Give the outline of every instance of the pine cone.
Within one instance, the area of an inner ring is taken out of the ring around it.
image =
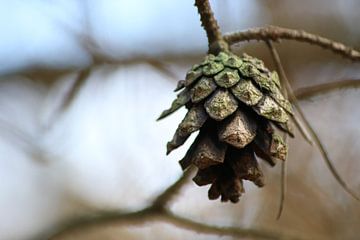
[[[216,56],[209,54],[201,64],[193,66],[186,76],[185,80],[180,80],[175,91],[182,90],[172,104],[170,108],[161,113],[160,120],[185,105],[189,110],[177,129],[173,138],[167,145],[167,154],[182,145],[192,133],[199,130],[199,134],[180,163],[183,170],[194,164],[199,168],[197,174],[192,180],[199,186],[211,184],[208,194],[209,199],[218,199],[221,195],[221,201],[238,202],[241,195],[244,191],[243,180],[248,180],[260,187],[264,186],[263,174],[259,166],[255,155],[274,166],[276,158],[285,161],[287,154],[287,147],[280,136],[274,132],[274,126],[294,137],[289,123],[290,117],[293,113],[290,102],[281,94],[279,78],[276,72],[269,71],[260,60],[245,54],[241,58],[229,52],[221,52]]]

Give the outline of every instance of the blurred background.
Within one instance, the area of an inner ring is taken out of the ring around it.
[[[72,219],[102,210],[115,210],[124,211],[140,209],[182,174],[177,162],[190,144],[165,157],[165,146],[186,111],[180,111],[159,123],[154,121],[162,111],[169,106],[175,95],[172,91],[178,79],[183,79],[188,67],[202,59],[207,50],[207,41],[192,0],[131,0],[88,0],[84,1],[56,0],[0,0],[0,212],[0,240],[44,239],[61,225]],[[284,212],[280,220],[275,220],[280,196],[280,164],[272,168],[262,163],[266,186],[261,190],[246,182],[246,193],[237,205],[207,200],[207,187],[199,188],[190,182],[170,208],[181,215],[201,222],[226,226],[248,227],[305,234],[310,239],[358,239],[360,232],[360,203],[351,198],[338,184],[329,172],[316,148],[308,145],[297,132],[296,139],[291,139],[288,161],[288,189]],[[301,29],[322,35],[360,49],[360,31],[358,27],[360,4],[359,0],[270,0],[213,0],[212,5],[223,33],[259,26],[272,25]],[[360,127],[359,90],[347,89],[317,96],[299,103],[321,138],[339,172],[354,191],[360,194]],[[334,81],[360,78],[360,64],[351,62],[318,47],[296,42],[282,41],[277,47],[294,89]],[[231,239],[227,237],[206,236],[179,229],[167,224],[153,222],[140,227],[108,227],[68,236],[65,240],[80,239]],[[235,45],[234,51],[247,53],[264,60],[270,69],[275,69],[264,43],[251,42]],[[90,67],[87,76],[79,84],[76,80],[79,69]],[[109,59],[109,63],[99,64],[97,59]]]

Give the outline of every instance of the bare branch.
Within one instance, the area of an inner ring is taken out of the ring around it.
[[[345,80],[335,81],[328,83],[316,85],[308,87],[306,87],[295,90],[294,94],[295,94],[298,99],[308,99],[315,96],[322,94],[325,94],[336,90],[345,89],[353,89],[360,88],[360,80],[358,79],[347,79]]]
[[[78,74],[72,85],[67,93],[63,96],[60,104],[54,112],[50,117],[49,124],[48,128],[52,128],[51,127],[58,117],[64,112],[65,112],[72,103],[77,96],[82,87],[85,83],[91,72],[91,68],[83,68]]]
[[[246,238],[256,239],[289,240],[295,240],[306,239],[298,236],[300,234],[293,235],[277,232],[263,230],[251,229],[246,229],[238,227],[222,227],[211,225],[209,225],[197,222],[184,218],[175,215],[171,213],[167,213],[162,217],[164,221],[175,225],[178,227],[194,231],[198,233],[215,235],[222,236],[231,236],[235,238],[241,239]]]
[[[88,78],[90,74],[91,70],[90,68],[85,68],[79,72],[75,80],[73,85],[68,93],[65,97],[60,107],[62,109],[67,109],[76,97],[78,94],[78,93]]]
[[[39,163],[44,164],[49,164],[48,159],[44,158],[43,156],[41,147],[36,144],[36,138],[32,136],[28,133],[19,127],[14,124],[10,121],[7,121],[3,119],[0,119],[0,137],[5,136],[4,140],[12,142],[12,144],[23,151],[34,160]]]
[[[255,28],[249,29],[249,30],[231,33],[224,35],[224,39],[231,45],[243,41],[258,40],[269,41],[267,40],[277,41],[283,39],[290,40],[294,40],[308,43],[316,45],[328,50],[330,50],[337,54],[354,61],[360,61],[360,52],[350,47],[343,44],[318,35],[306,32],[302,30],[289,29],[273,26],[267,26],[269,27]]]
[[[88,230],[95,227],[100,227],[112,225],[120,226],[121,225],[140,225],[150,221],[159,220],[174,225],[181,228],[204,234],[209,234],[223,236],[231,236],[239,238],[249,237],[253,239],[292,240],[303,239],[295,235],[289,235],[282,232],[277,232],[253,229],[246,229],[238,227],[220,227],[197,222],[184,218],[178,216],[166,210],[166,206],[173,199],[184,184],[188,182],[194,172],[195,168],[190,168],[172,185],[167,188],[163,193],[159,195],[151,206],[138,211],[128,213],[114,212],[107,212],[101,213],[96,216],[83,218],[78,219],[64,226],[54,235],[47,239],[52,240],[60,240],[72,234]]]
[[[143,210],[130,213],[104,213],[96,217],[90,218],[80,219],[65,227],[57,234],[47,239],[56,240],[64,239],[66,236],[88,230],[95,227],[130,225],[141,225],[150,221],[154,221],[155,220],[165,222],[181,228],[203,234],[208,234],[222,236],[230,236],[238,238],[244,238],[246,237],[254,239],[285,240],[299,240],[305,238],[298,237],[300,234],[293,235],[271,231],[252,229],[248,229],[237,227],[220,227],[201,223],[177,216],[167,211],[160,211],[155,208],[147,208]]]
[[[296,115],[292,116],[293,119],[295,124],[306,141],[312,144],[311,138],[309,136],[308,130],[304,128],[302,123],[304,122],[304,115],[300,107],[294,94],[293,93],[290,83],[287,78],[284,69],[283,69],[279,55],[277,51],[270,40],[266,41],[266,42],[276,66],[277,70],[280,75],[280,78],[285,86],[286,91],[289,96],[290,101],[292,102],[300,116],[301,119],[298,119]]]
[[[200,15],[200,19],[203,27],[206,32],[208,40],[209,49],[209,53],[212,53],[217,54],[219,51],[224,50],[228,50],[228,45],[224,40],[218,24],[216,19],[215,18],[210,5],[209,0],[195,0],[195,5],[197,8]]]
[[[184,185],[189,182],[190,178],[194,175],[195,171],[195,167],[191,167],[186,171],[185,171],[181,177],[172,185],[170,186],[163,192],[157,197],[153,203],[153,206],[159,208],[166,208],[166,207],[171,201],[179,192]]]
[[[286,194],[287,184],[286,178],[287,168],[287,161],[283,161],[281,164],[281,168],[280,189],[280,198],[278,212],[276,218],[278,220],[279,220],[282,214],[284,207]],[[272,44],[271,41],[266,41],[267,45],[269,49],[274,62],[275,62],[278,71],[281,70],[281,64],[279,56],[277,54],[276,50]],[[282,92],[285,98],[288,98],[288,92],[286,87],[282,87]],[[287,134],[284,134],[283,138],[287,145],[288,141]],[[283,83],[284,76],[280,74],[280,78]],[[302,128],[300,131],[303,133]]]
[[[174,80],[178,81],[179,79],[177,75],[164,63],[154,58],[152,59],[148,58],[146,62],[155,69],[162,73],[163,74],[167,77]]]
[[[278,212],[276,218],[278,220],[279,220],[282,214],[284,207],[286,195],[287,185],[286,177],[287,175],[287,165],[286,161],[283,161],[281,164],[281,172],[280,187],[281,185],[280,194],[280,198]]]
[[[290,99],[297,108],[301,114],[302,120],[310,134],[312,139],[313,139],[330,171],[339,184],[343,187],[344,190],[352,196],[356,200],[360,201],[360,198],[348,187],[346,183],[339,174],[333,164],[325,148],[317,134],[309,122],[303,114],[294,94],[291,87],[281,63],[280,58],[276,50],[272,45],[271,41],[267,41],[268,45],[271,50],[273,55],[275,56],[277,67],[279,71],[280,77],[283,81],[288,92]]]
[[[308,124],[315,143],[319,149],[322,156],[325,161],[326,164],[333,175],[338,182],[343,188],[345,191],[349,193],[352,197],[358,201],[360,201],[360,199],[357,195],[357,194],[352,191],[347,185],[346,183],[341,177],[332,163],[328,154],[324,146],[316,133],[307,121],[307,125]]]
[[[122,225],[139,225],[143,224],[152,219],[158,214],[152,209],[146,208],[139,211],[127,213],[115,212],[104,212],[92,217],[86,217],[77,219],[65,225],[60,229],[58,229],[56,233],[46,239],[50,240],[59,240],[76,233],[88,230],[94,228],[98,228],[111,225],[121,226]]]

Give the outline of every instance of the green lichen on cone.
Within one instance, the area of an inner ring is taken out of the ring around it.
[[[263,61],[245,54],[241,57],[229,52],[221,52],[216,56],[208,54],[202,62],[193,66],[187,73],[185,80],[179,81],[176,91],[183,89],[178,95],[169,109],[164,111],[159,118],[160,120],[185,105],[189,110],[184,119],[179,125],[172,140],[168,144],[167,153],[182,145],[193,132],[199,131],[198,135],[185,155],[179,162],[183,170],[187,169],[190,165],[198,166],[198,171],[193,180],[198,186],[211,185],[208,194],[209,199],[218,199],[220,196],[222,201],[238,202],[240,197],[245,191],[243,184],[244,180],[251,181],[259,187],[264,186],[264,176],[258,164],[259,157],[274,167],[277,160],[285,161],[287,156],[287,147],[280,135],[275,133],[275,128],[288,134],[293,137],[290,120],[293,113],[291,104],[281,93],[281,87],[278,75],[275,71],[271,71],[266,68]]]

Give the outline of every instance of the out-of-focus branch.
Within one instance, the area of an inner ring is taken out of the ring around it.
[[[169,212],[168,212],[162,216],[162,220],[169,223],[181,228],[197,232],[198,233],[215,235],[222,236],[231,236],[238,239],[248,238],[253,239],[261,239],[284,240],[296,240],[305,239],[299,234],[289,234],[282,232],[277,232],[264,230],[252,229],[246,229],[238,227],[222,227],[200,223],[195,221],[177,216]]]
[[[147,58],[134,59],[131,61],[120,61],[112,58],[108,58],[103,55],[96,54],[94,57],[94,65],[82,69],[78,72],[76,77],[66,93],[61,97],[60,103],[53,112],[48,121],[47,129],[51,127],[59,116],[64,113],[77,97],[79,93],[89,76],[93,68],[100,65],[105,64],[109,66],[117,66],[123,64],[146,63],[148,64],[156,70],[165,75],[167,79],[178,80],[178,78],[174,72],[165,64],[161,61],[155,60],[157,59]],[[32,79],[37,80],[43,76],[35,73],[25,74]],[[52,76],[59,78],[66,73],[58,71],[58,75]],[[46,81],[54,81],[57,79],[50,79]]]
[[[307,141],[311,144],[312,144],[312,142],[307,129],[304,127],[305,117],[297,101],[296,97],[293,93],[290,83],[282,66],[281,61],[279,55],[277,51],[270,40],[266,41],[266,42],[269,49],[272,57],[274,61],[281,80],[284,85],[285,88],[290,100],[295,107],[300,117],[299,119],[295,114],[293,117],[294,122],[297,127],[304,138]]]
[[[337,171],[330,158],[322,142],[313,128],[302,112],[301,109],[293,92],[289,81],[288,80],[285,72],[283,68],[277,51],[269,40],[267,43],[275,60],[275,63],[278,69],[281,78],[287,90],[290,99],[296,107],[299,113],[301,113],[302,122],[304,123],[307,129],[310,134],[312,140],[314,140],[315,144],[319,150],[327,166],[332,174],[336,180],[342,187],[345,191],[351,195],[356,200],[360,201],[360,199],[355,192],[352,191],[348,186],[346,182],[345,182]]]
[[[287,181],[286,177],[287,169],[287,161],[283,161],[281,164],[280,193],[280,198],[278,212],[276,218],[278,220],[279,220],[282,214],[284,207],[286,195],[287,187]],[[274,62],[277,68],[278,73],[282,70],[282,66],[280,60],[280,59],[271,41],[270,40],[266,42]],[[282,92],[285,98],[288,98],[288,91],[286,87],[282,87]],[[286,81],[286,77],[282,71],[280,74],[280,79],[284,84],[284,77]],[[287,145],[288,141],[287,134],[284,134],[284,140]],[[306,136],[304,130],[297,125],[304,136]]]
[[[84,85],[89,76],[91,72],[91,68],[90,67],[80,70],[77,74],[77,75],[69,89],[62,97],[60,101],[60,103],[53,112],[53,113],[50,117],[48,123],[46,127],[47,129],[51,128],[58,117],[67,110],[77,96]]]
[[[360,80],[358,79],[344,79],[346,80],[341,80],[328,83],[321,84],[307,87],[300,88],[294,91],[294,93],[298,99],[308,99],[312,97],[331,92],[336,90],[347,89],[355,89],[360,88]]]
[[[73,84],[70,89],[64,97],[64,99],[61,103],[60,108],[62,109],[66,109],[70,106],[71,102],[75,99],[78,94],[78,93],[84,85],[89,76],[91,72],[91,69],[89,68],[85,68],[79,72]]]
[[[153,203],[153,206],[157,208],[166,208],[169,203],[174,199],[184,185],[189,182],[190,178],[194,175],[195,171],[195,167],[190,167],[189,169],[185,171],[181,177],[172,185],[170,186],[157,197]]]
[[[91,229],[96,228],[100,228],[106,226],[119,226],[130,225],[134,226],[143,224],[155,217],[157,215],[154,209],[145,208],[144,210],[126,213],[112,212],[106,212],[100,213],[96,216],[90,217],[80,218],[66,224],[60,229],[58,229],[56,233],[46,239],[50,240],[60,240],[77,233],[85,231]]]
[[[173,184],[166,189],[156,198],[152,205],[139,211],[126,213],[116,212],[105,212],[93,217],[82,218],[69,223],[48,239],[49,240],[58,240],[65,239],[65,237],[96,227],[97,228],[107,226],[141,225],[147,222],[156,220],[171,224],[181,228],[199,233],[223,236],[230,236],[238,238],[248,237],[254,239],[288,240],[297,240],[304,239],[296,235],[290,235],[283,232],[278,232],[254,229],[248,229],[237,227],[222,227],[205,224],[175,215],[168,210],[167,206],[178,193],[183,186],[187,183],[194,172],[195,168],[190,168]]]
[[[282,161],[281,164],[281,169],[280,188],[280,197],[279,206],[276,218],[278,220],[280,219],[284,208],[286,196],[287,188],[287,161]],[[288,143],[288,139],[286,134],[284,137],[284,140],[287,145]]]
[[[306,238],[299,237],[299,234],[286,234],[282,232],[278,232],[248,228],[232,227],[221,227],[202,223],[178,216],[168,211],[150,207],[139,211],[128,213],[105,213],[101,214],[96,217],[80,219],[67,226],[55,235],[49,238],[48,240],[58,240],[65,239],[65,237],[94,228],[109,226],[120,226],[129,225],[136,226],[141,225],[150,221],[159,221],[171,224],[177,227],[203,234],[223,236],[231,236],[237,238],[265,239],[274,240],[300,240]]]
[[[324,37],[314,34],[299,30],[284,28],[273,26],[266,27],[254,28],[244,31],[229,33],[224,35],[224,39],[231,45],[243,41],[258,40],[269,41],[267,40],[277,41],[282,39],[291,40],[295,40],[300,42],[304,42],[316,45],[324,48],[351,60],[356,61],[360,61],[360,52],[342,43],[334,41]]]
[[[147,59],[146,62],[148,64],[166,76],[166,77],[171,79],[172,80],[178,81],[179,79],[177,75],[164,63],[153,58],[154,59]]]

